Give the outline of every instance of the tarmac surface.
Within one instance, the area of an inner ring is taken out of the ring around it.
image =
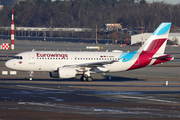
[[[100,82],[84,83],[72,81],[67,82],[43,81],[35,81],[13,80],[4,80],[0,79],[0,119],[27,119],[25,120],[32,119],[88,119],[124,119],[128,120],[133,119],[166,119],[180,119],[180,93],[179,89],[180,85],[165,86],[161,85],[158,86],[154,85],[146,85],[141,85],[141,83],[138,85],[126,85],[130,82],[119,83],[125,85],[120,85],[116,82]],[[134,87],[150,87],[153,89],[154,87],[171,89],[175,87],[175,88],[179,90],[165,91],[161,90],[155,91],[134,91],[136,90],[128,91],[125,90],[123,91],[92,90],[87,88],[80,88],[83,87],[105,87],[109,88],[118,87],[127,87],[128,90]]]
[[[98,120],[102,119],[105,120],[114,120],[118,119],[125,120],[147,120],[151,119],[158,120],[180,120],[180,64],[179,60],[180,56],[179,47],[166,47],[166,53],[171,54],[175,56],[175,62],[168,62],[162,65],[153,66],[131,71],[102,74],[92,74],[93,82],[83,82],[79,81],[80,75],[73,79],[51,79],[47,72],[35,72],[33,81],[28,81],[29,73],[20,71],[19,70],[17,75],[4,75],[0,74],[0,120],[25,120],[23,119],[30,120],[34,119],[41,120],[59,120],[70,119],[77,120],[91,120],[89,119]],[[5,67],[4,63],[17,53],[34,49],[39,50],[70,50],[74,51],[85,50],[86,46],[97,46],[92,44],[60,43],[35,41],[31,43],[28,41],[16,41],[15,47],[15,51],[8,51],[0,50],[0,72],[5,71],[12,71]],[[103,51],[116,49],[124,51],[133,51],[138,49],[138,46],[131,46],[121,47],[117,45],[103,45],[97,45],[103,47]],[[0,43],[9,42],[8,40],[0,40]],[[166,81],[168,81],[169,85],[166,85]]]

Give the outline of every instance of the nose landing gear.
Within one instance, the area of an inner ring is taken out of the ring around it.
[[[32,81],[33,76],[34,72],[32,71],[30,71],[29,80]]]

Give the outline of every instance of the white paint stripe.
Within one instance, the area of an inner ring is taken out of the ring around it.
[[[49,98],[59,102],[61,101],[65,101],[62,99],[58,99],[55,97],[47,97]]]
[[[8,75],[8,71],[2,71],[2,75]]]
[[[10,71],[10,75],[16,75],[17,73],[17,71]]]
[[[165,100],[155,99],[150,99],[143,97],[134,97],[130,96],[118,95],[119,97],[126,98],[137,99],[141,99],[153,101],[163,102],[172,103],[180,103],[178,102]]]
[[[25,104],[32,105],[47,106],[52,107],[56,107],[68,109],[79,110],[90,111],[97,112],[97,109],[93,107],[88,107],[78,106],[74,106],[63,104],[56,104],[42,103],[27,102],[25,102]],[[112,113],[127,114],[141,114],[138,112],[128,112],[130,111],[127,112],[123,110],[119,110],[107,109],[99,109],[98,113],[99,112],[108,112]]]
[[[61,90],[59,89],[48,88],[38,87],[30,86],[22,85],[17,85],[15,86],[21,87],[34,89],[47,90]],[[60,92],[63,93],[68,93],[66,92]]]

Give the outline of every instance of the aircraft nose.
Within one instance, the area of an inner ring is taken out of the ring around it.
[[[12,68],[12,64],[11,60],[8,60],[5,64],[6,67],[8,68]]]
[[[8,60],[5,64],[5,66],[9,68],[9,62]]]

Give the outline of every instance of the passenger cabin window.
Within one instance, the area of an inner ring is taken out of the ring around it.
[[[23,59],[22,56],[14,56],[13,59]]]

